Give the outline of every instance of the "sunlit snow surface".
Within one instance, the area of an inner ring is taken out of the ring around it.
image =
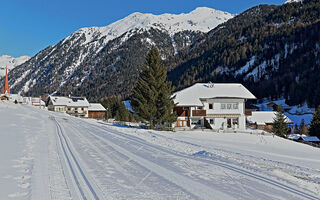
[[[11,70],[15,67],[19,65],[24,63],[25,62],[31,58],[27,56],[23,56],[16,58],[7,55],[3,55],[1,56],[0,57],[0,77],[1,77],[5,75],[5,70],[7,66],[9,72]]]
[[[163,132],[105,124],[100,121],[76,118],[27,106],[5,103],[0,101],[0,199],[34,199],[39,200],[50,199],[194,199],[319,199],[320,193],[320,162],[319,157],[320,149],[276,137],[236,133],[230,134],[215,133],[208,131]]]

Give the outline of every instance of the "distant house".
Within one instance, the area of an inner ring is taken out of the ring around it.
[[[17,94],[8,94],[9,100],[10,101],[15,103],[22,104],[23,102],[23,97],[21,95]]]
[[[46,106],[45,102],[40,98],[42,97],[23,97],[23,101],[22,104],[27,105],[32,105],[38,107],[42,109],[44,109]]]
[[[318,137],[314,136],[302,136],[297,140],[300,142],[308,144],[319,147],[320,143],[320,141]]]
[[[304,143],[314,146],[320,147],[320,139],[318,137],[314,136],[309,136],[297,134],[290,134],[289,136],[288,134],[288,139],[295,141]]]
[[[4,94],[1,94],[0,96],[0,100],[4,100],[8,101],[9,99],[8,95]]]
[[[291,109],[290,106],[286,105],[288,104],[283,103],[282,105],[280,104],[278,104],[274,102],[268,102],[270,103],[266,104],[268,108],[274,111],[277,111],[278,107],[281,106],[283,110],[287,112],[288,111]]]
[[[273,127],[274,118],[276,118],[276,113],[278,112],[272,111],[253,111],[251,115],[252,116],[248,116],[247,119],[249,127],[267,131],[271,131]],[[291,124],[293,123],[286,115],[286,123]]]
[[[230,129],[245,130],[246,126],[245,109],[245,103],[247,99],[257,99],[254,95],[241,84],[231,84],[209,83],[197,83],[190,87],[184,89],[173,94],[175,97],[174,102],[176,105],[174,109],[178,116],[175,127],[190,128],[207,128],[217,130],[219,129],[226,130]]]
[[[105,119],[105,115],[107,110],[99,103],[90,103],[89,107],[88,108],[88,116],[89,118],[100,119],[102,120]]]
[[[53,96],[49,96],[46,104],[48,108],[48,110],[56,112],[61,112],[69,114],[74,116],[81,117],[88,117],[88,111],[89,103],[85,97],[69,97]]]

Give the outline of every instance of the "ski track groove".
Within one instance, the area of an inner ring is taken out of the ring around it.
[[[71,149],[68,142],[58,121],[54,118],[53,120],[55,121],[57,129],[57,136],[58,134],[60,144],[65,157],[69,168],[73,177],[73,179],[75,182],[81,195],[82,199],[87,200],[87,198],[83,189],[75,172],[75,170],[70,158],[70,157],[67,152],[70,154],[72,159],[76,166],[75,165],[76,169],[80,172],[80,179],[82,179],[88,188],[95,200],[100,200],[100,199],[90,183],[84,173],[78,161],[71,150]]]
[[[148,143],[143,140],[133,136],[125,134],[119,131],[114,130],[104,127],[97,126],[87,122],[85,122],[85,124],[95,129],[101,130],[106,133],[110,133],[114,135],[114,138],[118,137],[119,138],[121,137],[127,140],[132,140],[142,145],[146,145],[149,147],[158,151],[164,151],[164,152],[172,155],[195,160],[209,164],[212,164],[231,171],[236,172],[238,173],[262,182],[272,186],[276,189],[280,189],[288,193],[290,193],[294,195],[298,195],[303,198],[311,200],[320,200],[320,198],[306,193],[302,191],[296,189],[279,182],[255,173],[239,168],[230,165],[226,163],[223,163],[223,161],[216,161],[205,158],[196,157],[192,157],[185,155],[181,153],[170,151],[160,146],[156,146]],[[83,123],[76,122],[73,120],[75,123],[85,128]],[[102,137],[101,139],[107,140],[106,139]],[[91,133],[95,135],[95,133],[91,132]]]
[[[174,184],[180,188],[193,195],[201,199],[206,199],[211,200],[214,195],[216,199],[230,199],[230,200],[234,199],[233,197],[228,195],[223,192],[216,190],[194,180],[187,176],[178,174],[171,170],[156,163],[133,153],[120,146],[112,141],[110,141],[91,131],[93,130],[89,128],[80,123],[78,123],[72,120],[77,126],[83,130],[87,129],[87,133],[88,133],[102,142],[113,148],[118,152],[129,157],[134,160],[139,162],[142,166],[157,175]],[[156,153],[160,151],[157,149],[153,149],[157,151]],[[119,138],[117,135],[113,138]],[[191,182],[191,185],[187,184]],[[97,128],[93,126],[92,128]],[[152,174],[151,172],[149,176]],[[90,125],[92,124],[87,124]]]

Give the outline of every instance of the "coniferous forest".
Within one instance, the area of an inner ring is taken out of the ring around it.
[[[196,82],[240,82],[250,89],[259,99],[267,97],[273,99],[284,97],[289,105],[295,105],[307,102],[309,106],[315,107],[320,104],[320,8],[320,1],[314,0],[307,0],[301,2],[286,4],[278,6],[261,5],[250,9],[212,30],[206,35],[193,44],[190,48],[186,49],[177,56],[170,59],[169,64],[173,69],[169,74],[169,78],[178,89],[184,88]]]

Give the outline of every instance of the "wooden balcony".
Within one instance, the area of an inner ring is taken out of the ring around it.
[[[206,110],[192,110],[192,116],[206,116]]]
[[[72,111],[67,110],[66,113],[70,115],[82,116],[83,114],[83,116],[87,114],[87,112],[86,111],[80,112],[72,110]]]
[[[245,110],[245,115],[248,116],[252,116],[252,110],[248,109]]]
[[[189,115],[189,111],[188,110],[184,110],[183,107],[175,107],[174,110],[178,116],[179,117],[188,117]]]

